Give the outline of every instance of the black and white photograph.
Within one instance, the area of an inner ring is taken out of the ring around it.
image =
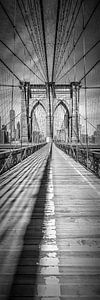
[[[100,0],[0,0],[0,300],[100,300]]]

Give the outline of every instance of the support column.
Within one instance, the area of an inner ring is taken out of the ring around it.
[[[27,121],[26,107],[25,98],[25,83],[23,82],[21,82],[21,142],[23,143],[27,143],[28,141],[28,136]]]

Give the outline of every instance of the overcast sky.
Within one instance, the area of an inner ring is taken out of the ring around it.
[[[17,76],[21,80],[29,81],[32,83],[42,83],[46,81],[46,73],[44,53],[40,51],[43,49],[42,32],[42,28],[38,0],[36,2],[38,6],[38,24],[34,14],[35,10],[34,3],[32,0],[33,6],[31,11],[32,15],[30,15],[30,11],[26,0],[24,2],[26,11],[26,15],[20,0],[19,1],[21,9],[19,7],[17,1],[11,0],[2,0],[1,2],[6,10],[6,12],[0,6],[0,42],[0,57]],[[67,83],[75,80],[80,81],[84,74],[84,59],[80,58],[88,51],[85,61],[85,72],[87,72],[95,65],[87,77],[87,86],[100,86],[100,63],[96,64],[100,57],[100,6],[98,4],[98,0],[84,0],[84,24],[88,24],[81,37],[77,43],[77,40],[83,29],[82,7],[81,9],[74,27],[70,36],[72,14],[76,1],[74,0],[70,12],[68,19],[64,13],[63,16],[63,26],[61,26],[62,18],[58,25],[58,30],[62,33],[57,35],[56,62],[58,58],[58,63],[55,74],[55,79],[57,83]],[[58,0],[43,0],[44,25],[45,29],[47,58],[49,73],[49,80],[51,81],[53,59],[55,35],[57,9]],[[12,83],[12,75],[1,62],[0,65],[0,80],[2,84]],[[23,61],[31,68],[36,75],[35,75],[30,71],[15,57],[11,53],[6,46],[8,46]],[[22,11],[26,22],[28,25],[28,19],[30,20],[30,24],[32,29],[31,36],[33,40],[33,45],[23,19],[21,12]],[[16,28],[20,36],[27,48],[27,51],[24,47],[16,31],[14,40],[14,30],[6,14],[8,14],[12,22],[15,23]],[[16,98],[18,94],[16,89],[15,96],[15,105],[17,113],[20,106],[20,97],[18,97],[16,104]],[[100,99],[100,94],[99,90],[92,92],[92,99],[96,100]],[[60,14],[60,18],[62,17],[61,12],[63,10],[64,0],[61,0]],[[40,32],[41,36],[37,34],[36,27],[38,25],[38,32]],[[80,5],[80,0],[78,2],[76,14]],[[88,94],[88,99],[91,98],[91,90]],[[73,43],[77,44],[72,52]],[[71,68],[75,62],[78,62],[74,68]],[[18,80],[14,79],[14,83],[18,85]],[[83,39],[85,44],[85,49],[83,49]],[[84,85],[84,79],[81,84]],[[9,98],[9,107],[11,102]],[[2,98],[1,96],[0,101],[2,103]],[[70,37],[68,40],[68,33]],[[97,9],[94,8],[98,5]],[[70,53],[69,59],[67,58]],[[6,94],[5,99],[8,97]],[[2,44],[5,43],[5,46]],[[90,21],[88,21],[90,17]],[[94,46],[96,42],[96,46]]]

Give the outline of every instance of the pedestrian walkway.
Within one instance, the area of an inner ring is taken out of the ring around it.
[[[50,148],[48,144],[31,156],[18,167],[11,171],[11,177],[8,173],[1,177],[2,189],[3,194],[1,200],[3,204],[2,215],[2,232],[1,264],[3,267],[3,272],[2,291],[0,300],[5,299],[5,295],[9,294],[8,300],[28,300],[32,299],[39,300],[73,300],[84,299],[93,300],[100,299],[100,290],[99,286],[100,280],[100,180],[75,161],[53,145],[52,152],[50,154]],[[12,283],[12,288],[8,289]],[[5,232],[5,226],[7,227]]]

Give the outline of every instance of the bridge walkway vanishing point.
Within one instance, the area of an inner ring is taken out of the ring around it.
[[[15,167],[0,176],[1,194],[0,207],[0,237],[1,241],[0,256],[0,299],[27,300],[33,299],[52,300],[72,299],[76,300],[81,299],[89,299],[93,300],[100,299],[100,220],[100,180],[75,161],[53,145],[51,152],[50,149],[50,144],[47,144]]]

